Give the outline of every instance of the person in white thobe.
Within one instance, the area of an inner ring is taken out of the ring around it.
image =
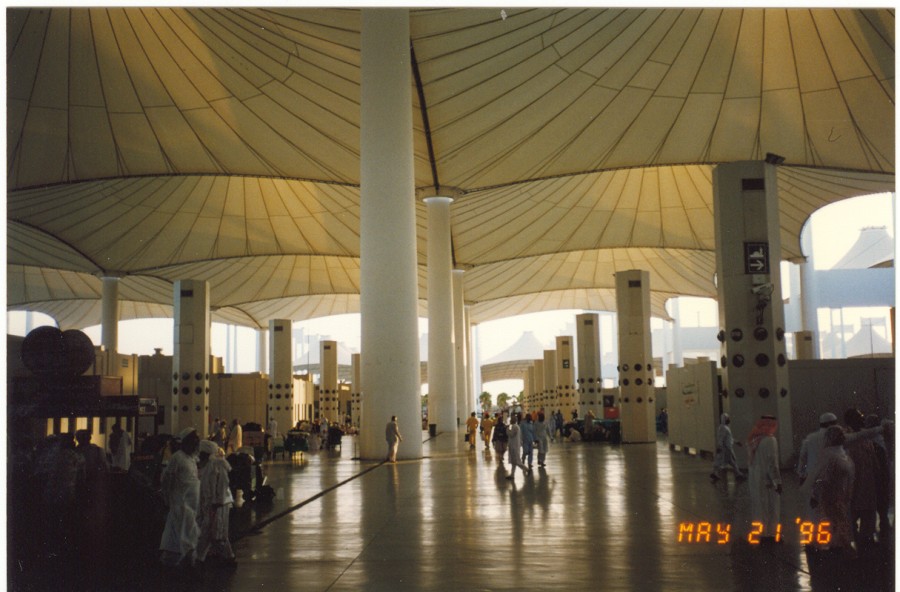
[[[796,467],[796,473],[803,481],[800,490],[804,500],[802,513],[804,518],[811,518],[815,515],[811,511],[810,502],[814,481],[807,477],[816,473],[820,457],[825,446],[824,439],[827,428],[837,424],[837,417],[832,413],[823,413],[819,419],[820,428],[806,436],[802,443]]]
[[[242,427],[237,419],[234,419],[229,433],[227,439],[226,448],[226,452],[238,452],[243,445],[242,442]]]
[[[751,500],[752,521],[762,523],[761,541],[774,541],[780,518],[780,497],[782,490],[782,482],[780,476],[778,446],[775,436],[777,432],[777,420],[771,416],[763,416],[752,428],[748,441],[748,449],[750,457],[749,474],[749,484]]]
[[[111,467],[114,469],[120,469],[124,471],[129,471],[131,460],[131,456],[133,449],[133,441],[129,433],[123,430],[119,424],[114,424],[112,428],[112,433],[109,439],[109,450],[111,457]]]
[[[235,556],[229,540],[229,514],[234,501],[229,485],[229,474],[231,467],[224,457],[224,451],[215,443],[209,440],[202,440],[200,444],[200,494],[198,524],[200,531],[197,549],[197,560],[205,561],[209,552],[221,558],[227,563],[233,565]]]
[[[181,447],[171,457],[162,476],[162,491],[164,499],[169,509],[160,546],[162,564],[173,566],[191,566],[195,563],[199,532],[197,514],[199,506],[200,486],[197,463],[195,456],[199,443],[199,438],[194,428],[187,428],[177,435]]]
[[[521,467],[525,474],[532,472],[525,465],[522,459],[522,436],[520,428],[518,424],[518,414],[513,413],[510,417],[511,423],[507,431],[508,437],[508,456],[511,467],[511,473],[506,478],[510,480],[514,478],[516,467]]]
[[[718,426],[716,440],[716,451],[713,470],[710,476],[714,482],[720,479],[720,474],[723,474],[724,469],[729,466],[733,468],[736,478],[740,480],[744,479],[744,476],[737,464],[734,448],[734,441],[732,433],[729,426],[730,422],[730,416],[726,413],[722,413],[720,417],[720,425]]]
[[[386,427],[385,435],[388,448],[387,462],[395,463],[399,444],[403,439],[399,431],[399,429],[396,416],[392,416]]]

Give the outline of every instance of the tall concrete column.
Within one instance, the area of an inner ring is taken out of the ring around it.
[[[464,299],[464,289],[463,285],[464,275],[464,270],[452,270],[454,337],[455,383],[458,425],[463,425],[471,412],[475,410],[474,402],[468,393],[467,366],[467,352],[468,348]]]
[[[570,336],[556,336],[556,350],[557,354],[556,367],[557,380],[556,388],[561,405],[565,414],[577,409],[577,390],[575,378],[574,355],[574,339]]]
[[[818,304],[816,294],[816,288],[814,264],[811,256],[804,262],[799,264],[801,318],[803,330],[811,336],[810,344],[811,348],[811,359],[819,359],[818,326]]]
[[[268,417],[276,420],[280,431],[286,432],[294,426],[299,418],[296,409],[295,402],[296,398],[293,386],[293,356],[292,321],[285,319],[269,320],[270,364],[268,370],[268,394],[267,403]]]
[[[119,304],[118,294],[119,278],[104,276],[102,279],[101,344],[106,350],[108,358],[108,368],[111,368],[114,362],[113,358],[118,351],[118,338]]]
[[[598,407],[602,407],[601,391],[602,387],[600,357],[599,317],[598,313],[584,313],[576,315],[576,319],[578,391],[578,407],[580,417],[585,417],[588,409],[594,409],[597,417],[603,416]]]
[[[682,321],[681,300],[679,296],[670,300],[672,307],[671,315],[673,319],[672,333],[673,337],[672,341],[673,359],[674,364],[679,367],[684,366],[684,355],[681,336],[682,328]]]
[[[457,406],[454,330],[451,244],[450,235],[450,210],[451,198],[441,196],[424,198],[428,214],[427,279],[429,327],[428,346],[429,423],[437,425],[438,432],[456,433],[460,424]]]
[[[532,364],[533,372],[533,400],[536,407],[545,409],[548,414],[556,409],[550,407],[544,396],[544,359],[535,359]]]
[[[719,311],[723,374],[723,389],[727,392],[726,406],[732,417],[732,430],[736,441],[745,441],[752,427],[761,415],[774,415],[778,420],[778,440],[782,465],[786,465],[793,451],[790,402],[779,262],[781,253],[776,172],[775,166],[759,161],[746,161],[715,166],[713,177]],[[737,449],[738,463],[745,467],[748,461],[745,447]]]
[[[543,354],[543,372],[542,405],[546,408],[559,409],[563,409],[564,415],[572,412],[562,408],[562,401],[559,399],[556,387],[558,383],[557,376],[557,354],[556,350],[544,350]]]
[[[363,396],[360,435],[360,456],[364,459],[385,458],[384,428],[391,416],[396,414],[403,439],[399,446],[398,459],[422,458],[417,305],[418,301],[415,202],[413,155],[409,13],[406,9],[384,8],[364,8],[361,12],[361,103],[360,136],[361,147],[360,294]]]
[[[535,370],[533,366],[529,366],[526,370],[523,380],[523,395],[524,405],[527,409],[536,411],[540,409],[540,405],[539,405],[535,395],[535,390],[534,386],[535,382]]]
[[[650,298],[649,273],[641,270],[627,270],[615,274],[618,321],[619,373],[619,396],[622,436],[624,442],[656,442],[655,417],[650,320]]]
[[[478,368],[475,362],[477,358],[477,333],[471,322],[470,305],[464,305],[466,340],[466,383],[467,395],[471,404],[475,406],[478,401],[481,393],[480,384],[481,386],[480,378],[476,380],[476,373],[480,373],[480,368]]]
[[[355,353],[351,355],[351,372],[352,376],[351,395],[351,422],[353,426],[359,427],[361,402],[361,392],[362,392],[360,375],[361,373],[361,357],[359,353]]]
[[[326,418],[331,425],[342,425],[338,386],[338,346],[336,341],[324,340],[320,342],[320,368],[319,411],[320,417]]]
[[[171,411],[173,435],[188,427],[194,427],[202,439],[208,437],[210,329],[209,285],[206,281],[190,280],[179,280],[174,283],[174,337],[172,407]]]
[[[269,329],[258,328],[257,331],[257,367],[259,372],[268,372],[269,364],[269,349],[268,345],[269,337]],[[291,345],[293,340],[291,339]]]

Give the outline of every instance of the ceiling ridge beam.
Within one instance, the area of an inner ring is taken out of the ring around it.
[[[436,191],[440,188],[440,184],[438,175],[427,107],[422,81],[412,41],[410,41],[411,66],[420,107],[429,159],[431,170],[433,185]]]

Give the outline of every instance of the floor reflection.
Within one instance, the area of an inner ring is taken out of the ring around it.
[[[232,516],[239,566],[234,572],[209,566],[190,574],[162,571],[152,553],[89,590],[212,590],[230,592],[253,590],[417,590],[563,589],[724,591],[729,590],[849,590],[865,592],[894,589],[893,540],[851,560],[804,548],[795,529],[786,528],[783,544],[764,547],[747,543],[745,524],[750,520],[746,484],[728,480],[714,484],[708,480],[710,461],[669,450],[665,443],[614,446],[603,443],[556,443],[549,451],[546,468],[508,480],[509,462],[501,462],[494,451],[470,450],[459,438],[439,436],[424,443],[426,459],[389,464],[352,460],[353,438],[344,438],[348,449],[306,455],[302,462],[286,459],[267,464],[268,477],[277,497],[268,505],[249,504]],[[719,544],[716,535],[678,542],[679,523],[730,524],[728,544]],[[75,588],[67,574],[50,570],[34,575],[34,587],[17,586],[22,579],[12,576],[10,589],[54,590]],[[798,484],[785,474],[782,520],[787,525],[799,504]]]

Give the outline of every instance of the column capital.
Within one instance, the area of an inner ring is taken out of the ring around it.
[[[458,188],[446,186],[429,186],[417,189],[416,190],[416,198],[427,203],[429,198],[447,198],[452,201],[464,195],[463,190]]]

